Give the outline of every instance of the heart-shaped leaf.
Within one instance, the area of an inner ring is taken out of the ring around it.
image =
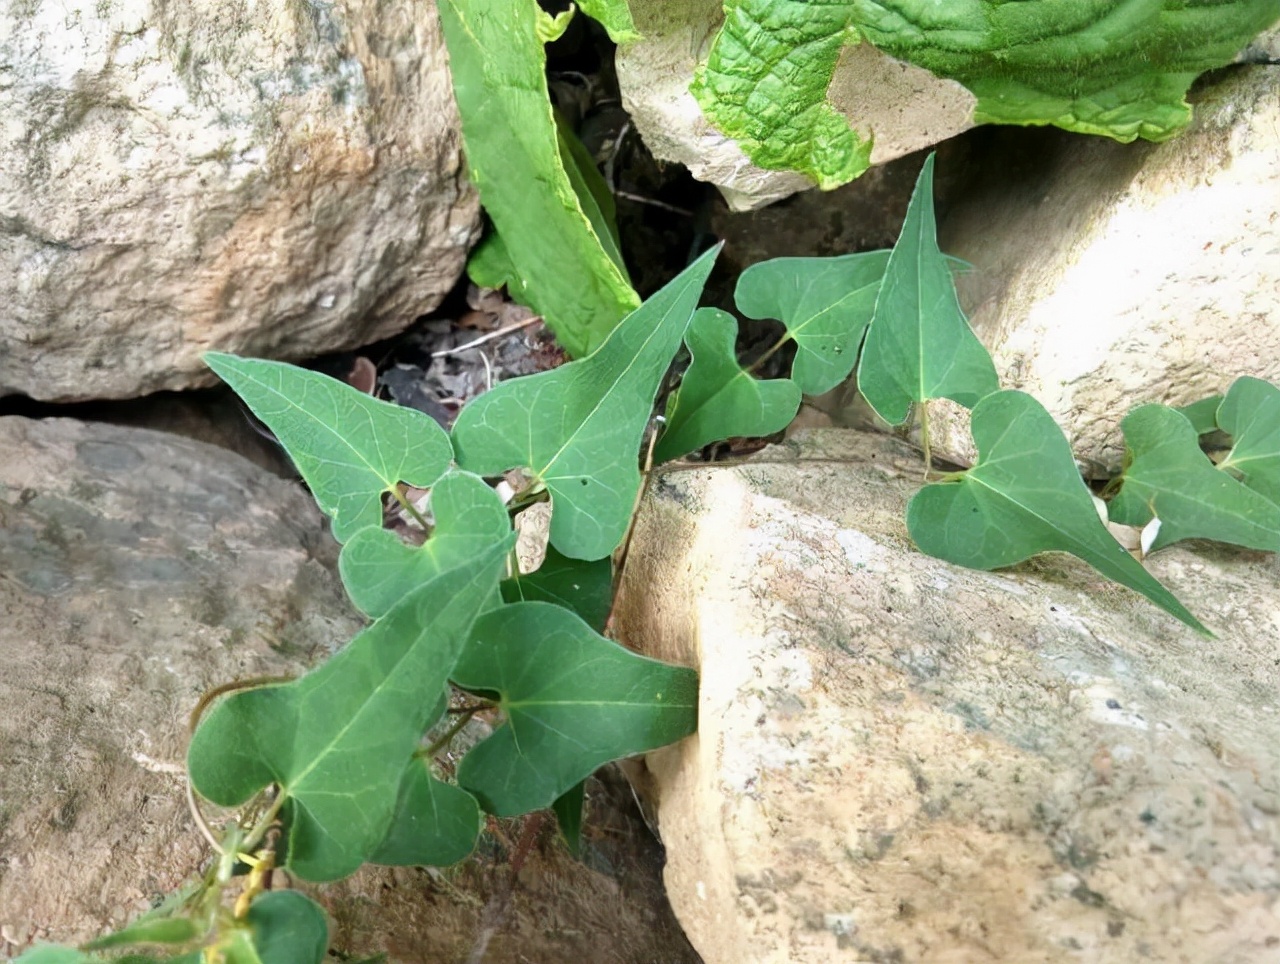
[[[599,559],[609,555],[624,537],[640,483],[639,448],[657,389],[679,345],[719,248],[707,252],[619,324],[600,348],[589,357],[549,371],[504,382],[467,404],[454,424],[453,439],[460,466],[487,477],[515,468],[529,469],[536,483],[548,489],[554,502],[549,540],[565,555],[577,559]]]
[[[712,442],[736,436],[762,437],[781,430],[793,419],[800,405],[801,391],[791,379],[759,381],[742,369],[736,358],[737,321],[729,313],[713,308],[700,308],[694,315],[685,334],[685,341],[693,360],[667,410],[665,429],[654,451],[655,462],[668,461],[699,449]]]
[[[900,424],[908,418],[912,404],[947,397],[968,408],[999,388],[999,380],[989,353],[973,333],[959,305],[949,263],[937,247],[933,201],[933,155],[929,156],[919,177],[900,236],[890,256],[879,291],[858,369],[858,389],[877,413],[891,424]]]
[[[204,797],[221,806],[239,806],[268,784],[276,783],[287,797],[284,812],[288,830],[288,868],[305,880],[332,880],[352,872],[376,850],[388,833],[406,763],[441,706],[439,698],[478,613],[496,590],[512,537],[416,588],[321,667],[290,683],[237,692],[216,705],[206,716],[192,738],[188,753],[188,768],[194,788]]]
[[[242,358],[209,351],[203,359],[277,436],[309,485],[320,508],[333,518],[333,536],[343,543],[362,528],[382,525],[381,496],[399,482],[422,488],[429,487],[447,471],[453,455],[447,435],[433,419],[420,412],[381,401],[327,376],[283,363]]]
[[[1234,382],[1222,402],[1217,414],[1219,426],[1233,437],[1233,448],[1218,468],[1238,474],[1245,486],[1261,494],[1273,503],[1280,504],[1280,389],[1263,380],[1251,377],[1241,377]]]
[[[247,913],[247,923],[253,935],[253,943],[262,964],[320,964],[326,959],[329,939],[328,927],[325,913],[319,905],[296,890],[279,890],[264,893],[254,900]]]
[[[394,818],[387,836],[370,858],[371,863],[394,866],[447,866],[465,859],[474,849],[483,825],[483,818],[477,800],[467,792],[434,776],[427,761],[414,757],[406,769],[397,799]]]
[[[602,632],[612,607],[612,562],[608,557],[598,560],[586,561],[567,558],[548,544],[543,562],[535,572],[516,576],[502,581],[502,595],[505,602],[544,601],[565,607],[575,613],[597,632]]]
[[[1217,468],[1199,447],[1197,433],[1188,418],[1170,407],[1152,404],[1133,409],[1120,424],[1126,441],[1127,463],[1119,493],[1108,507],[1112,521],[1143,527],[1154,516],[1160,520],[1159,532],[1151,545],[1152,551],[1188,538],[1204,538],[1270,551],[1280,550],[1280,507]]]
[[[385,529],[369,527],[355,534],[343,548],[339,561],[340,572],[352,601],[365,613],[375,618],[384,614],[410,590],[426,582],[440,572],[457,565],[507,537],[511,530],[508,513],[498,494],[478,476],[454,470],[446,475],[431,488],[430,509],[436,523],[431,536],[421,547],[406,545],[395,533]]]
[[[780,320],[786,327],[789,336],[797,346],[791,377],[804,394],[815,395],[831,390],[853,371],[864,332],[871,321],[881,283],[890,258],[890,251],[875,251],[830,258],[777,258],[748,267],[740,276],[735,291],[735,304],[748,318]]]
[[[1176,409],[1190,421],[1198,435],[1205,435],[1218,430],[1217,413],[1223,399],[1223,395],[1213,395]]]
[[[1041,552],[1062,551],[1075,555],[1112,580],[1130,587],[1201,633],[1211,635],[1182,604],[1123,549],[1104,526],[1076,466],[1069,444],[1049,413],[1032,396],[1016,391],[1004,391],[984,397],[972,410],[971,429],[979,458],[975,466],[952,481],[926,485],[910,501],[907,518],[910,535],[924,553],[967,567],[986,570],[1013,565]]]
[[[464,757],[457,773],[459,785],[476,796],[488,813],[511,816],[547,807],[604,763],[672,743],[696,729],[697,675],[692,669],[671,666],[638,655],[599,635],[569,610],[545,602],[511,604],[483,615],[476,623],[472,638],[454,670],[453,679],[460,687],[498,696],[506,722]]]

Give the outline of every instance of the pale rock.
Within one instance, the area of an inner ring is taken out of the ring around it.
[[[1052,138],[1048,157],[1021,176],[994,169],[980,187],[963,195],[939,225],[942,248],[975,266],[960,277],[961,294],[974,329],[993,354],[1003,387],[1021,389],[1036,397],[1061,424],[1076,453],[1093,474],[1104,475],[1120,466],[1124,449],[1119,423],[1130,407],[1147,402],[1182,405],[1225,390],[1240,374],[1280,380],[1280,66],[1252,66],[1228,69],[1195,97],[1195,119],[1187,132],[1165,143],[1120,145],[1100,138]],[[965,463],[974,457],[964,418],[941,415],[930,422],[935,450]]]
[[[0,391],[57,401],[126,396],[212,383],[199,355],[209,348],[291,360],[358,346],[395,334],[437,303],[456,281],[478,227],[478,202],[461,168],[459,124],[434,2],[407,5],[351,0],[336,4],[188,2],[158,6],[144,0],[38,1],[0,8]]]
[[[717,186],[733,211],[755,209],[814,186],[808,178],[794,172],[764,170],[752,164],[737,144],[710,125],[689,89],[697,65],[705,60],[723,19],[722,0],[644,0],[630,3],[637,28],[645,39],[619,48],[615,61],[624,106],[649,150],[659,159],[685,164],[695,178]],[[828,91],[829,100],[861,134],[874,134],[872,164],[878,164],[937,143],[972,126],[974,98],[963,86],[882,54],[868,44],[843,50]]]
[[[1280,602],[1274,556],[1209,547],[1159,552],[1148,564],[1219,636],[1205,640],[1133,592],[1109,583],[1071,557],[1052,555],[997,574],[961,569],[914,551],[902,517],[922,464],[901,442],[876,434],[820,429],[736,466],[658,470],[639,515],[616,612],[617,636],[649,655],[701,668],[698,734],[646,757],[650,789],[667,855],[666,886],[677,915],[706,964],[831,964],[843,961],[966,962],[1263,962],[1280,957]]]

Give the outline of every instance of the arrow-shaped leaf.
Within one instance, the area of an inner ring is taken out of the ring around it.
[[[477,800],[467,792],[434,776],[427,761],[414,757],[406,769],[397,799],[394,818],[387,836],[370,858],[370,862],[390,866],[448,866],[467,858],[474,849],[483,825],[483,819]]]
[[[972,331],[959,305],[948,261],[937,247],[933,199],[933,155],[929,156],[919,177],[900,236],[890,256],[858,368],[858,389],[881,417],[895,426],[907,420],[912,404],[947,397],[968,408],[1000,387],[991,357]]]
[[[640,482],[638,459],[639,447],[657,389],[679,345],[719,248],[707,252],[618,325],[599,349],[589,357],[549,371],[504,382],[467,404],[454,424],[453,439],[460,466],[487,477],[514,468],[526,468],[554,499],[549,539],[564,555],[579,559],[598,559],[609,555],[624,537]]]
[[[381,495],[400,481],[423,489],[432,485],[449,467],[452,457],[448,436],[432,418],[420,412],[381,401],[327,376],[283,363],[243,358],[209,351],[203,359],[234,390],[285,446],[323,511],[332,517],[334,537],[343,543],[363,527],[382,525]]]
[[[559,605],[575,613],[596,631],[602,632],[612,607],[612,563],[609,558],[587,561],[567,558],[548,544],[543,562],[535,572],[520,575],[504,580],[501,587],[503,599],[510,603],[525,601],[544,601]]]
[[[890,256],[890,251],[875,251],[830,258],[778,258],[755,264],[741,273],[735,291],[735,304],[748,318],[780,320],[786,327],[788,336],[797,346],[791,377],[805,394],[816,395],[829,391],[845,379],[854,368],[864,333],[872,319],[878,294]]]
[[[971,430],[979,457],[977,464],[954,481],[928,484],[909,503],[907,521],[912,540],[927,554],[967,567],[986,570],[1009,566],[1042,552],[1063,551],[1079,557],[1107,577],[1137,591],[1197,631],[1211,635],[1182,604],[1123,549],[1104,526],[1076,466],[1069,444],[1048,412],[1033,397],[1017,391],[1003,391],[986,397],[972,409]]]
[[[736,359],[737,322],[731,314],[714,308],[701,308],[694,315],[685,334],[685,342],[692,356],[692,362],[666,412],[667,425],[655,449],[654,462],[668,461],[701,448],[709,443],[736,436],[761,437],[781,430],[793,419],[800,405],[801,391],[791,379],[760,381],[741,368]]]
[[[410,590],[428,581],[438,573],[461,563],[506,538],[511,531],[508,513],[499,496],[478,476],[454,470],[446,475],[431,488],[430,509],[436,523],[431,536],[421,547],[409,546],[390,530],[370,527],[357,532],[343,548],[339,561],[340,572],[352,600],[361,611],[373,617],[381,616]]]
[[[1218,410],[1217,417],[1220,427],[1233,437],[1234,447],[1218,468],[1238,473],[1245,486],[1260,493],[1273,503],[1280,504],[1280,389],[1263,380],[1251,377],[1241,377],[1234,382]]]
[[[237,692],[212,708],[194,735],[188,753],[188,769],[195,789],[204,797],[227,808],[242,804],[264,787],[275,782],[287,796],[288,865],[300,878],[326,881],[351,873],[377,849],[388,832],[406,763],[441,706],[439,699],[477,614],[495,592],[511,539],[416,588],[324,665],[292,683]]]
[[[1111,520],[1142,527],[1154,516],[1160,519],[1160,530],[1151,547],[1152,551],[1188,538],[1204,538],[1270,551],[1280,550],[1280,507],[1215,467],[1199,447],[1197,433],[1189,420],[1177,410],[1153,403],[1133,409],[1120,424],[1126,440],[1127,463],[1119,493],[1109,506]]]
[[[666,665],[631,652],[596,633],[570,611],[548,603],[531,602],[507,605],[477,619],[472,638],[452,675],[459,687],[498,695],[506,722],[465,756],[458,769],[458,784],[475,795],[488,812],[505,817],[547,807],[604,763],[671,743],[694,731],[696,724],[697,674],[691,669]]]

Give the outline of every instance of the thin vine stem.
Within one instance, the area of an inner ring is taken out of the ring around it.
[[[775,354],[791,339],[790,333],[786,333],[779,337],[779,339],[771,346],[754,362],[746,369],[746,373],[750,375],[754,374]]]
[[[409,500],[405,497],[399,482],[390,491],[403,510],[425,531],[429,532],[431,527],[427,520]]]

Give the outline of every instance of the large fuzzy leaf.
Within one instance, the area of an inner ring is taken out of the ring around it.
[[[1219,465],[1220,469],[1237,474],[1248,488],[1260,493],[1273,503],[1280,504],[1280,389],[1263,380],[1251,377],[1241,377],[1232,385],[1217,412],[1217,420],[1221,428],[1232,436],[1234,444],[1227,456]]]
[[[591,357],[552,370],[502,383],[465,406],[455,423],[452,437],[460,466],[487,477],[515,468],[525,468],[551,495],[554,504],[549,540],[562,554],[577,559],[600,559],[610,554],[625,534],[640,483],[639,448],[656,392],[685,332],[718,249],[707,252],[627,318]]]
[[[927,554],[974,569],[992,569],[1013,565],[1041,552],[1064,551],[1083,560],[1107,577],[1138,592],[1191,627],[1208,635],[1208,631],[1180,602],[1124,550],[1101,523],[1088,488],[1084,485],[1065,437],[1048,412],[1031,396],[1015,391],[1004,391],[986,397],[972,409],[971,427],[979,458],[976,466],[952,480],[924,486],[909,503],[907,521],[912,540]]]
[[[433,419],[421,412],[380,401],[330,377],[283,363],[243,358],[209,351],[203,359],[234,390],[285,446],[323,511],[332,517],[334,536],[342,543],[364,527],[382,525],[381,497],[398,482],[428,488],[448,469],[453,455],[447,435]]]
[[[991,357],[973,333],[959,305],[949,263],[937,246],[933,199],[933,155],[929,156],[919,176],[902,230],[884,272],[858,370],[858,389],[879,415],[893,425],[907,420],[912,404],[947,397],[969,408],[1000,386]]]
[[[736,358],[737,322],[729,313],[713,308],[702,308],[696,312],[684,337],[693,360],[667,408],[665,429],[654,451],[655,463],[677,458],[713,442],[736,436],[762,437],[781,430],[794,418],[801,401],[801,390],[791,379],[757,380],[739,365]]]
[[[406,596],[324,665],[291,683],[237,692],[213,707],[192,737],[187,766],[196,791],[220,806],[238,807],[267,785],[275,783],[287,797],[284,812],[288,828],[288,868],[305,880],[332,880],[352,872],[375,852],[388,833],[405,766],[427,726],[438,716],[449,674],[475,619],[495,591],[511,539],[439,575]]]
[[[572,612],[549,603],[529,602],[505,606],[481,617],[452,677],[460,687],[497,696],[506,722],[465,756],[458,769],[458,784],[476,796],[488,812],[507,817],[549,806],[606,762],[671,743],[694,731],[696,724],[697,676],[694,670],[667,665],[638,655],[597,634]]]
[[[545,57],[538,29],[540,10],[531,0],[439,0],[439,12],[449,53],[450,71],[461,117],[469,170],[503,245],[504,254],[521,283],[519,293],[546,321],[570,355],[583,356],[602,343],[619,320],[640,302],[617,263],[609,256],[571,184],[562,161],[561,140],[554,121],[545,80]],[[600,0],[592,6],[615,29],[626,30],[616,17],[616,2]],[[489,275],[501,274],[490,265],[485,269]]]
[[[1133,409],[1120,424],[1126,441],[1127,461],[1119,493],[1108,507],[1112,520],[1137,527],[1147,524],[1153,516],[1160,520],[1160,529],[1150,548],[1154,550],[1188,538],[1211,539],[1269,551],[1280,551],[1280,507],[1215,467],[1199,447],[1195,427],[1181,412],[1165,406],[1152,404]]]

